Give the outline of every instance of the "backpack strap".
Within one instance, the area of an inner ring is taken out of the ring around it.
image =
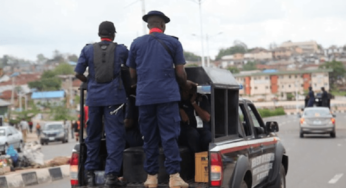
[[[156,37],[154,33],[149,34],[158,41],[165,49],[170,55],[174,62],[174,59],[175,61],[174,56],[172,52],[166,44],[160,39]]]

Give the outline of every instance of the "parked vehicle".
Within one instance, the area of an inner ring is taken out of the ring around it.
[[[16,148],[18,152],[21,152],[23,149],[23,138],[22,133],[13,127],[8,125],[9,124],[4,124],[4,126],[1,126],[0,129],[0,153],[5,153],[8,147],[11,145],[15,148]]]
[[[203,67],[187,67],[186,71],[189,79],[201,86],[211,86],[209,93],[206,94],[210,100],[211,106],[211,125],[212,141],[207,152],[207,182],[194,182],[194,172],[188,172],[181,170],[181,177],[189,183],[190,187],[224,187],[241,188],[264,187],[269,188],[286,187],[286,176],[288,169],[288,158],[284,147],[276,133],[280,130],[277,122],[264,122],[253,103],[249,100],[239,99],[239,86],[231,73],[227,70]],[[123,167],[124,165],[123,178],[129,181],[126,187],[140,187],[146,177],[143,167],[143,159],[144,154],[142,148],[129,148],[124,151]],[[72,188],[83,186],[86,184],[85,179],[84,162],[86,157],[86,153],[83,135],[83,127],[80,131],[80,143],[73,148],[72,155],[70,162],[71,184]],[[96,183],[102,184],[104,180],[103,178],[104,162],[107,156],[104,136],[101,142],[100,155],[100,169],[96,173]],[[164,156],[160,156],[159,187],[168,187],[168,175],[164,170]],[[189,155],[181,155],[182,159],[181,168],[185,169],[193,167],[195,161],[190,161]],[[83,101],[85,85],[81,87],[81,108],[83,105]],[[180,146],[180,151],[186,152],[186,148]],[[126,76],[126,71],[121,74]],[[84,117],[83,111],[80,117]]]
[[[300,118],[300,124],[299,122],[300,128],[300,138],[304,138],[304,134],[330,134],[331,137],[334,138],[336,137],[336,132],[335,128],[336,126],[335,115],[331,113],[329,108],[325,107],[313,107],[309,108],[305,108],[303,113],[301,117]]]
[[[46,123],[42,131],[41,138],[40,136],[40,141],[41,145],[48,144],[49,142],[53,142],[60,141],[63,143],[67,143],[68,141],[68,132],[67,128],[65,128],[62,122],[48,122],[50,123]]]

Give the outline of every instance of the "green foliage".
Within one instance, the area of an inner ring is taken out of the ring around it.
[[[221,58],[222,57],[226,55],[232,55],[238,53],[242,53],[242,54],[246,53],[246,49],[244,47],[240,46],[234,46],[224,49],[220,49],[220,50],[217,56],[216,55],[216,60],[220,60]]]
[[[200,65],[193,63],[191,64],[187,64],[186,67],[198,67]]]
[[[236,67],[230,67],[226,68],[232,73],[235,74],[240,72],[238,68]]]
[[[69,120],[73,118],[70,115],[70,110],[67,108],[63,106],[56,106],[51,108],[51,116],[52,116],[54,120],[63,120],[67,119]]]
[[[285,115],[286,114],[283,107],[277,107],[279,108],[271,109],[264,108],[262,109],[258,109],[258,111],[262,118],[268,117],[275,116]]]
[[[243,70],[249,71],[252,70],[257,70],[257,66],[255,65],[258,63],[254,62],[250,62],[252,61],[248,62],[247,63],[243,65]]]
[[[40,91],[47,91],[58,90],[61,88],[61,84],[62,80],[57,77],[55,72],[53,71],[47,70],[49,71],[44,71],[42,75],[40,80],[32,82],[29,82],[28,84],[30,88],[35,88]]]
[[[286,96],[288,101],[289,100],[290,101],[294,99],[295,96],[291,93],[287,93]]]
[[[335,96],[346,96],[346,91],[342,91],[338,90],[334,89],[336,90],[331,90],[330,93]]]
[[[71,54],[73,55],[70,55],[67,57],[69,61],[78,62],[78,58],[75,54]]]
[[[67,63],[62,63],[60,64],[54,69],[54,73],[58,75],[70,75],[74,73],[74,71],[72,67],[72,66]]]
[[[337,61],[333,60],[332,62],[326,62],[318,67],[321,69],[333,69],[333,71],[329,73],[329,82],[332,87],[336,87],[337,82],[343,80],[346,74],[346,70],[345,67],[342,62]]]
[[[186,61],[201,61],[201,57],[194,54],[195,53],[184,51],[183,53]]]

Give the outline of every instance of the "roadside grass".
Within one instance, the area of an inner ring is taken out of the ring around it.
[[[283,107],[278,107],[274,109],[261,108],[263,109],[258,109],[258,111],[262,118],[275,116],[286,115],[286,114]]]
[[[335,96],[346,96],[346,91],[335,90],[331,90],[331,92],[330,93]]]

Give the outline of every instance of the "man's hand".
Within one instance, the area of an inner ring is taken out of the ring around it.
[[[127,129],[131,128],[133,124],[133,120],[131,119],[125,119],[124,121],[125,129]]]
[[[189,124],[190,124],[189,117],[188,116],[183,109],[180,109],[180,114],[182,121],[183,122]]]
[[[87,79],[83,74],[75,73],[76,78],[77,78],[83,82],[87,82]]]

